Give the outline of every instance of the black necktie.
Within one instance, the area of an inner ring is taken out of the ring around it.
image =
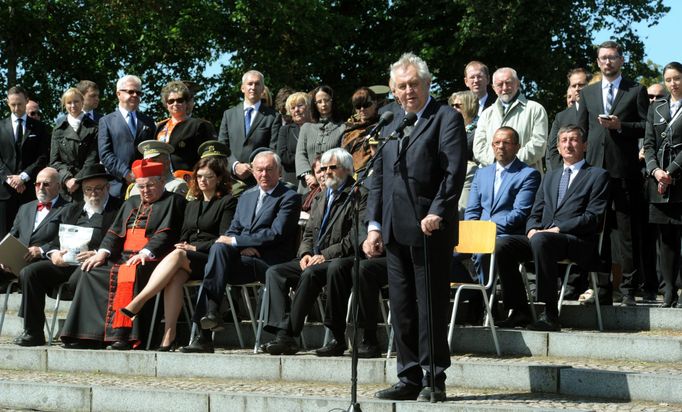
[[[23,119],[18,117],[17,122],[17,126],[15,131],[15,135],[16,139],[15,142],[20,146],[23,140]]]

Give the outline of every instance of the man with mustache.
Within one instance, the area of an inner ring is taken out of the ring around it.
[[[520,160],[542,173],[542,162],[547,144],[548,120],[545,109],[539,103],[527,99],[520,91],[520,82],[515,69],[504,67],[497,70],[493,75],[493,88],[498,97],[497,101],[491,106],[484,110],[479,119],[474,140],[474,157],[482,167],[492,164],[495,160],[492,148],[492,140],[496,130],[503,126],[510,126],[519,133],[521,148],[517,155]]]

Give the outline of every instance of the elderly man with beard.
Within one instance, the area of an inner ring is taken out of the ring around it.
[[[118,311],[132,301],[133,293],[145,285],[157,262],[172,250],[179,237],[182,220],[184,215],[185,201],[181,196],[164,190],[163,164],[138,159],[132,165],[140,195],[133,196],[124,202],[110,228],[101,243],[97,253],[85,260],[73,276],[80,277],[61,338],[67,348],[97,348],[104,342],[112,342],[111,349],[126,350],[138,345],[144,337],[139,325],[150,315],[145,311],[136,322]]]
[[[77,183],[83,187],[84,200],[66,205],[61,212],[50,218],[47,224],[48,231],[54,236],[45,249],[48,259],[32,263],[22,269],[19,276],[22,286],[22,303],[19,314],[24,318],[24,332],[14,340],[15,344],[22,346],[39,346],[45,344],[43,329],[45,321],[45,294],[63,282],[69,281],[69,288],[73,290],[79,278],[71,276],[78,266],[64,261],[64,256],[68,251],[60,246],[59,233],[60,224],[72,225],[94,229],[86,250],[76,254],[77,261],[82,262],[94,255],[104,235],[113,221],[121,203],[119,199],[108,196],[109,182],[113,177],[107,174],[103,165],[95,164],[85,167]]]
[[[505,67],[497,70],[493,75],[493,88],[498,97],[497,101],[491,106],[484,110],[479,119],[473,145],[474,157],[483,167],[496,162],[492,146],[492,142],[495,132],[502,126],[509,126],[516,130],[520,137],[521,148],[517,155],[520,160],[542,173],[542,160],[546,151],[548,128],[548,119],[546,111],[539,103],[527,99],[520,91],[520,82],[515,69]]]
[[[268,290],[266,305],[267,313],[265,330],[275,334],[277,338],[263,347],[271,355],[295,354],[299,349],[295,339],[301,333],[305,318],[327,280],[327,270],[332,260],[352,255],[352,240],[353,202],[345,202],[350,195],[353,184],[353,160],[351,154],[341,148],[327,150],[322,156],[320,169],[326,174],[326,191],[320,193],[313,204],[298,253],[298,258],[292,261],[273,266],[266,271],[266,283]],[[367,190],[360,187],[360,213],[364,214],[366,204]],[[345,341],[342,334],[329,344],[345,350]],[[296,293],[291,306],[288,301],[289,289],[296,285]],[[290,305],[290,312],[286,310]]]

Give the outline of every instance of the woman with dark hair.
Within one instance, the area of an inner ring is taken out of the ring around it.
[[[663,307],[682,307],[678,302],[678,289],[677,284],[680,262],[680,251],[682,231],[682,185],[680,180],[682,173],[682,97],[682,64],[672,61],[663,68],[663,79],[669,95],[655,100],[649,107],[644,141],[643,145],[648,176],[649,222],[658,225],[658,239],[657,243],[660,267],[665,283]]]
[[[161,98],[171,117],[157,124],[157,134],[156,139],[169,144],[174,148],[171,159],[173,171],[182,170],[192,170],[198,160],[197,149],[204,141],[217,139],[214,127],[207,121],[189,116],[190,109],[193,105],[193,95],[183,81],[171,81],[164,86],[161,93]]]
[[[297,179],[295,162],[297,145],[301,127],[306,123],[310,122],[310,108],[311,100],[308,94],[301,92],[295,92],[288,96],[284,105],[287,117],[292,121],[282,126],[279,130],[276,147],[276,153],[281,157],[283,170],[282,179],[295,185],[298,183]]]
[[[195,199],[187,204],[180,240],[175,246],[175,250],[169,254],[158,264],[145,287],[121,312],[128,317],[134,317],[147,301],[155,296],[159,291],[164,290],[165,330],[159,351],[175,350],[176,323],[183,303],[183,285],[189,279],[202,280],[210,248],[214,241],[229,228],[236,208],[236,199],[232,197],[230,175],[221,160],[212,156],[203,158],[196,164],[190,185],[190,193]]]
[[[358,173],[364,169],[365,165],[371,156],[369,144],[366,138],[367,134],[378,120],[377,96],[373,91],[366,87],[361,87],[355,91],[351,98],[351,102],[355,112],[348,121],[342,139],[341,147],[347,150],[353,157],[354,170]]]
[[[301,126],[296,151],[296,175],[300,181],[299,192],[305,194],[316,184],[316,179],[312,172],[311,165],[314,158],[326,151],[340,146],[342,135],[345,129],[345,125],[338,114],[334,99],[333,91],[329,86],[323,85],[314,89],[310,94],[312,99],[311,110],[312,123],[307,123]]]

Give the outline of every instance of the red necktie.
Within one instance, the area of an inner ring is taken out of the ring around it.
[[[39,202],[37,206],[37,210],[40,211],[41,211],[44,209],[50,210],[52,205],[51,201],[47,203]]]

